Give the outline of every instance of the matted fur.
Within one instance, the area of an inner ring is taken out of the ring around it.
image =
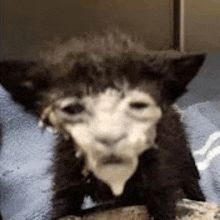
[[[118,31],[103,34],[71,39],[70,41],[56,45],[43,54],[39,62],[18,61],[6,60],[1,62],[1,69],[0,82],[11,94],[13,99],[23,105],[25,109],[37,115],[43,122],[47,126],[58,128],[59,136],[57,143],[54,147],[54,177],[52,219],[56,220],[67,215],[83,215],[89,212],[99,209],[138,204],[145,204],[153,220],[173,220],[175,216],[176,201],[183,196],[191,199],[204,200],[204,197],[199,187],[199,174],[189,150],[185,132],[178,113],[173,109],[172,105],[186,90],[187,85],[197,73],[204,60],[205,55],[195,55],[181,54],[177,52],[158,52],[148,51],[143,41],[134,38]],[[85,164],[86,158],[78,152],[78,146],[73,137],[69,136],[64,122],[55,114],[57,107],[61,112],[62,106],[58,100],[74,99],[80,100],[87,96],[95,97],[104,92],[108,89],[113,89],[121,93],[123,97],[127,95],[126,91],[139,91],[152,97],[156,105],[162,112],[160,120],[155,124],[156,132],[155,145],[143,152],[139,157],[139,161],[136,171],[126,183],[123,192],[120,196],[114,196],[109,187],[91,172],[85,174]],[[85,196],[89,196],[99,205],[95,208],[87,210],[80,209]]]

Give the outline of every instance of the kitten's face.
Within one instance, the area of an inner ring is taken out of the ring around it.
[[[41,62],[4,60],[0,62],[0,83],[10,92],[13,99],[22,105],[28,110],[40,117],[41,121],[51,126],[63,135],[73,139],[77,148],[77,156],[85,156],[85,172],[91,171],[98,178],[108,184],[114,195],[120,195],[123,191],[125,183],[134,173],[137,167],[139,155],[148,149],[153,147],[156,136],[156,126],[158,121],[162,116],[162,112],[159,106],[165,110],[169,106],[186,91],[187,84],[195,77],[205,58],[203,54],[195,55],[180,54],[176,51],[154,52],[147,49],[145,43],[135,39],[123,33],[115,32],[93,37],[81,38],[73,38],[68,42],[56,46],[48,51]]]
[[[137,89],[126,89],[126,91],[120,91],[115,89],[107,88],[104,92],[93,95],[88,95],[81,98],[73,97],[68,97],[56,100],[53,106],[48,106],[42,115],[42,121],[47,117],[54,128],[68,134],[74,141],[78,148],[77,156],[83,155],[85,158],[85,170],[93,172],[95,176],[105,182],[111,189],[114,195],[120,195],[123,191],[126,181],[132,176],[136,169],[138,164],[138,156],[146,150],[155,146],[156,130],[156,125],[161,116],[161,110],[152,97],[148,94]]]

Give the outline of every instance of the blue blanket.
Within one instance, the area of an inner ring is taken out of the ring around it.
[[[49,215],[51,191],[50,192],[52,175],[48,170],[51,164],[51,147],[54,137],[49,132],[45,131],[44,133],[36,126],[37,122],[35,118],[27,114],[18,106],[14,102],[10,100],[9,96],[0,86],[0,121],[3,126],[3,134],[2,147],[0,155],[0,183],[1,199],[0,208],[5,219],[8,220],[49,220]]]
[[[3,144],[0,155],[0,187],[1,195],[0,208],[6,220],[48,220],[50,215],[50,206],[52,174],[48,170],[50,167],[52,154],[51,147],[55,139],[53,135],[47,131],[43,132],[37,126],[36,118],[27,114],[9,98],[9,94],[0,87],[0,121],[3,125]],[[208,58],[208,64],[202,69],[199,77],[192,82],[190,91],[178,103],[182,111],[182,121],[185,123],[190,142],[191,148],[201,175],[201,179],[200,183],[207,199],[220,205],[220,107],[220,71],[219,60],[220,54],[217,55],[216,65],[211,65],[209,62],[215,62],[215,55]]]
[[[220,205],[220,101],[213,101],[211,102],[206,102],[193,105],[189,107],[183,112],[182,119],[186,126],[186,130],[188,134],[191,149],[201,176],[200,184],[205,195],[207,200],[214,202]]]

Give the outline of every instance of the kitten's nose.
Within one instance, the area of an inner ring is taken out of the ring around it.
[[[95,137],[95,140],[100,143],[106,146],[111,147],[115,146],[115,145],[126,137],[126,136],[124,133],[123,135],[116,137],[110,137],[112,136],[104,137]]]

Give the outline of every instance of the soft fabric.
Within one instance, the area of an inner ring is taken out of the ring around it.
[[[201,181],[200,181],[202,189],[207,199],[208,200],[217,204],[220,205],[220,61],[220,52],[216,52],[208,56],[204,65],[195,79],[190,83],[188,92],[178,101],[178,105],[182,112],[182,120],[186,126],[186,130],[189,136],[190,146],[201,176]]]
[[[3,134],[2,147],[0,155],[0,172],[1,210],[5,220],[49,220],[49,213],[51,190],[51,180],[52,176],[49,170],[51,163],[51,159],[52,155],[51,146],[54,140],[53,135],[47,131],[43,132],[38,128],[36,119],[23,111],[21,107],[16,105],[13,101],[11,101],[8,94],[0,86],[0,121],[3,126]]]
[[[220,205],[220,101],[215,101],[211,102],[206,102],[193,105],[187,108],[184,112],[182,116],[182,120],[186,125],[186,130],[188,134],[191,149],[196,162],[196,164],[200,172],[201,179],[200,182],[202,189],[207,199]]]

